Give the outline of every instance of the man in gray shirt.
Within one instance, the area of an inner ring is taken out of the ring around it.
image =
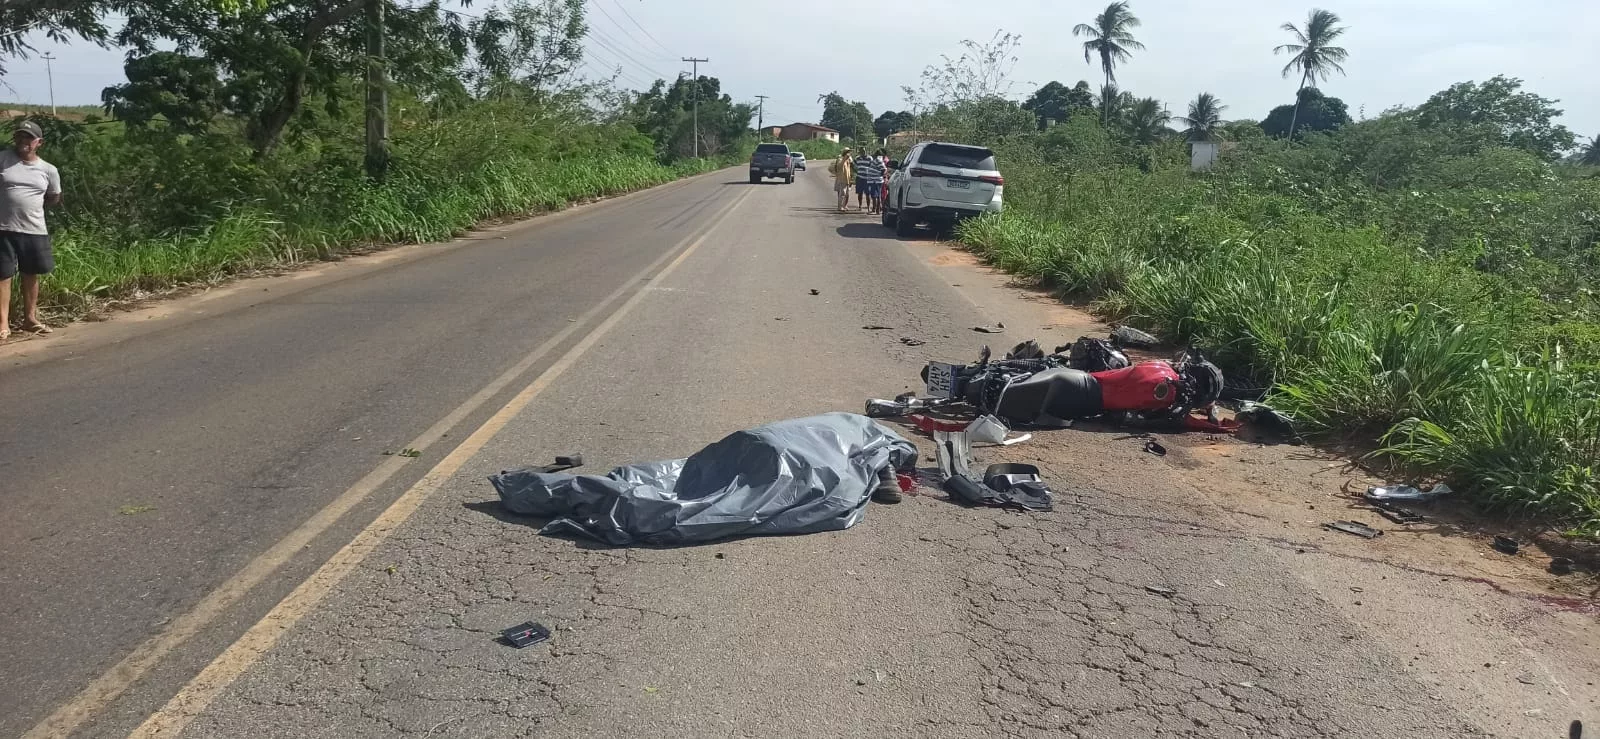
[[[11,148],[0,151],[0,342],[10,334],[11,278],[20,272],[24,307],[24,329],[39,333],[50,333],[51,329],[39,320],[37,309],[40,276],[49,273],[54,267],[53,253],[44,215],[45,206],[57,206],[62,201],[58,168],[39,158],[37,152],[43,142],[43,132],[35,122],[25,120],[14,129]]]

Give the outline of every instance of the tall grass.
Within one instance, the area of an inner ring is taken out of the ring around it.
[[[1600,535],[1600,330],[1594,297],[1600,271],[1595,213],[1600,212],[1600,178],[1563,176],[1519,153],[1495,149],[1463,154],[1447,167],[1423,161],[1426,171],[1388,171],[1405,189],[1373,188],[1362,180],[1370,171],[1327,172],[1363,155],[1350,141],[1322,140],[1298,147],[1240,151],[1220,172],[1193,176],[1182,167],[1127,167],[1098,127],[1078,124],[997,144],[1007,181],[1007,214],[964,223],[959,235],[971,248],[1002,269],[1033,276],[1111,316],[1172,340],[1205,346],[1237,385],[1265,389],[1268,401],[1294,417],[1308,433],[1366,438],[1400,475],[1445,480],[1492,506],[1552,516],[1589,535]]]
[[[492,110],[424,123],[397,135],[393,170],[381,184],[368,183],[361,173],[358,143],[348,136],[313,143],[264,162],[252,161],[236,137],[140,138],[99,126],[67,141],[60,159],[69,207],[56,229],[57,270],[41,286],[41,305],[52,313],[77,317],[106,302],[187,284],[208,283],[244,272],[330,258],[358,247],[450,239],[484,220],[558,210],[588,198],[621,194],[725,166],[744,153],[664,164],[655,159],[650,145],[629,130],[586,124],[538,129],[505,125],[503,111]],[[484,145],[485,118],[492,119],[492,145]]]

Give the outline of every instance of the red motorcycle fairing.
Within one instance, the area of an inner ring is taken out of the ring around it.
[[[1170,409],[1178,400],[1180,377],[1169,363],[1161,361],[1151,361],[1124,368],[1091,373],[1100,385],[1102,408],[1107,411],[1157,411]]]

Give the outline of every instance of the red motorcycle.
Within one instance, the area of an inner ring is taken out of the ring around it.
[[[1143,420],[1184,420],[1197,410],[1207,415],[1187,423],[1192,427],[1221,431],[1230,430],[1215,418],[1214,407],[1222,391],[1224,379],[1220,370],[1195,349],[1187,350],[1170,362],[1155,361],[1129,365],[1122,353],[1086,352],[1018,357],[1016,350],[1004,360],[991,361],[989,348],[985,347],[977,363],[961,366],[930,362],[922,372],[928,395],[905,394],[893,400],[868,400],[866,414],[871,417],[895,417],[932,409],[969,410],[977,414],[991,414],[1012,425],[1062,425],[1072,420],[1117,413]]]

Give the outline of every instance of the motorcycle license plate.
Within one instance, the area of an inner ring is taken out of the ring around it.
[[[950,398],[954,395],[955,383],[960,367],[956,365],[930,362],[927,366],[928,370],[926,384],[927,395],[934,398]]]

